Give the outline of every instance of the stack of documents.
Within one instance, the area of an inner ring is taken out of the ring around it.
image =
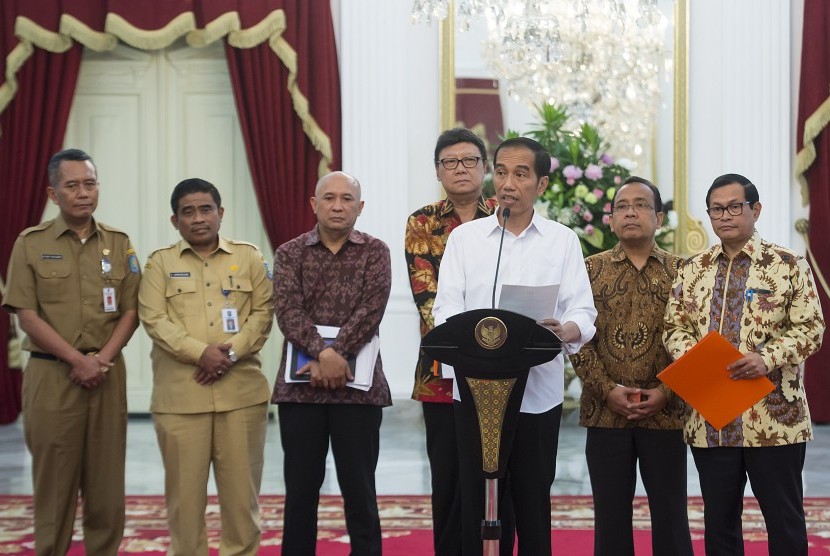
[[[353,381],[347,382],[347,386],[367,392],[372,386],[375,365],[379,352],[379,338],[376,334],[355,356],[348,359],[349,366],[354,377]],[[314,359],[291,343],[287,341],[286,367],[285,378],[286,383],[310,383],[311,376],[310,372],[298,375],[297,371]],[[327,345],[332,344],[340,331],[339,327],[316,325],[318,332]]]

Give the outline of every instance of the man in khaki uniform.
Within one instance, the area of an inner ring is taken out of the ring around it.
[[[48,165],[48,196],[60,209],[59,217],[23,231],[14,246],[9,267],[8,290],[2,306],[16,313],[27,338],[23,347],[32,353],[23,376],[23,417],[26,442],[33,459],[35,555],[66,554],[71,544],[79,489],[83,499],[83,521],[85,552],[89,555],[117,555],[124,528],[124,475],[127,408],[125,366],[121,351],[137,327],[137,296],[141,268],[126,234],[93,219],[100,189],[93,160],[83,151],[71,149],[54,154]]]
[[[258,503],[263,464],[269,390],[258,353],[267,339],[272,324],[271,287],[265,258],[252,244],[224,239],[218,233],[223,213],[220,194],[211,183],[193,177],[178,184],[171,195],[172,221],[183,239],[150,255],[139,293],[139,317],[154,342],[151,355],[154,374],[151,408],[165,469],[165,488],[171,543],[168,555],[199,556],[208,554],[205,515],[209,469],[213,463],[221,512],[222,528],[220,554],[256,555],[261,537]]]

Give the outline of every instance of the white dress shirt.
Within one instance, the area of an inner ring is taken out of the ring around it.
[[[563,345],[565,353],[576,353],[583,344],[591,340],[595,332],[594,322],[597,314],[579,240],[572,230],[556,222],[548,220],[534,213],[530,226],[517,236],[506,230],[498,277],[496,308],[502,284],[537,286],[559,284],[559,293],[553,317],[564,323],[572,320],[578,327],[582,336],[577,341]],[[436,326],[443,323],[450,317],[468,310],[491,307],[497,257],[502,229],[495,214],[489,217],[470,221],[458,227],[450,234],[442,260],[433,312]],[[531,368],[520,412],[536,414],[545,412],[564,402],[564,359],[561,353],[553,361]],[[454,378],[452,367],[444,366],[444,376]],[[459,400],[458,387],[454,384],[454,399]]]

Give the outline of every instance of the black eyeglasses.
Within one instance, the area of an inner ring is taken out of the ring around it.
[[[460,162],[465,168],[470,169],[474,168],[483,157],[465,157],[461,159],[455,158],[448,158],[442,159],[438,161],[444,168],[448,170],[455,170]]]
[[[706,210],[711,219],[722,219],[725,210],[728,213],[733,216],[738,216],[742,214],[744,205],[752,205],[753,203],[749,201],[744,201],[746,202],[733,203],[725,207],[713,207]]]
[[[631,204],[625,203],[620,203],[612,206],[612,213],[627,213],[629,209],[633,208],[636,213],[642,213],[647,212],[654,209],[653,206],[646,203],[640,202]]]

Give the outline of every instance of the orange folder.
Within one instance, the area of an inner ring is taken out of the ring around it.
[[[718,331],[711,331],[686,353],[656,376],[701,414],[717,431],[731,422],[773,390],[774,386],[766,376],[745,380],[734,380],[730,378],[727,366],[743,357],[740,351],[731,344]]]

